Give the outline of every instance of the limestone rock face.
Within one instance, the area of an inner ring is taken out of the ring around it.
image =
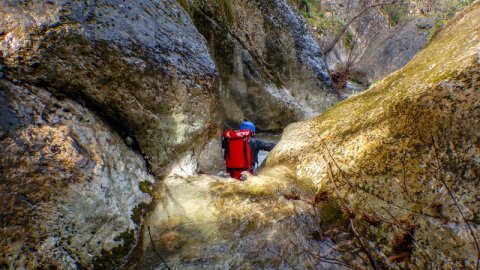
[[[427,45],[429,35],[434,23],[434,18],[413,18],[394,27],[390,27],[386,22],[378,28],[377,32],[372,33],[364,39],[365,43],[361,45],[363,52],[355,61],[353,72],[356,79],[367,85],[384,78],[393,72],[404,66],[422,49]],[[339,53],[338,56],[342,57],[342,62],[347,61],[346,57],[349,53]],[[364,27],[368,27],[368,23],[364,23],[357,26],[359,28]],[[337,61],[332,59],[330,61]]]
[[[70,269],[95,265],[99,266],[105,261],[112,265],[119,264],[133,246],[138,225],[134,221],[135,211],[143,211],[137,206],[150,202],[150,196],[139,190],[139,184],[150,185],[154,179],[148,174],[145,162],[141,156],[126,145],[119,135],[88,109],[69,99],[59,100],[43,89],[32,86],[16,86],[9,82],[0,81],[0,104],[2,125],[0,129],[0,199],[2,203],[0,210],[0,265],[12,268],[47,268]],[[120,259],[109,259],[102,250],[109,251],[116,247]]]
[[[402,69],[374,85],[364,93],[341,103],[315,119],[289,126],[267,161],[267,167],[271,168],[289,166],[290,172],[286,175],[294,175],[299,181],[317,184],[320,191],[329,193],[335,196],[364,239],[364,244],[373,254],[374,260],[384,268],[405,267],[405,262],[415,269],[440,268],[476,268],[478,264],[478,237],[480,230],[479,208],[480,168],[479,158],[480,88],[480,4],[477,3],[450,21],[444,29],[434,36],[430,44]]]
[[[472,3],[474,1],[450,1],[446,0],[430,1],[421,1],[409,0],[398,2],[394,5],[377,6],[378,3],[387,3],[392,1],[354,0],[327,0],[319,2],[307,0],[310,16],[306,17],[315,38],[324,52],[328,49],[336,36],[347,23],[357,15],[359,15],[350,25],[337,43],[325,57],[330,69],[334,71],[343,71],[348,64],[352,79],[366,85],[382,79],[408,63],[414,55],[426,46],[432,34],[439,29],[446,19],[450,18],[459,10]],[[301,9],[305,13],[305,6]]]
[[[222,164],[221,150],[218,143],[219,127],[216,68],[209,55],[205,40],[196,30],[187,14],[176,1],[105,1],[0,1],[0,197],[3,204],[1,211],[0,267],[59,269],[84,268],[114,268],[120,265],[136,243],[139,225],[147,204],[150,200],[149,189],[154,179],[150,172],[159,179],[177,159],[186,160],[192,174],[199,172],[217,172]]]
[[[222,1],[232,5],[219,7],[212,4],[199,7],[194,6],[190,7],[195,24],[201,33],[206,37],[210,51],[218,68],[221,80],[220,94],[227,123],[235,127],[244,117],[253,120],[260,130],[279,130],[289,123],[316,115],[340,100],[333,90],[333,86],[321,51],[309,31],[302,17],[294,7],[281,0],[269,0],[267,1]]]
[[[212,138],[218,136],[218,119],[216,91],[217,76],[214,62],[210,59],[204,38],[197,32],[186,12],[174,0],[129,2],[114,0],[91,2],[63,1],[37,1],[20,4],[6,1],[2,4],[0,28],[2,35],[0,46],[6,78],[16,82],[42,87],[55,94],[66,96],[88,106],[105,117],[134,140],[147,160],[153,173],[159,177],[163,174],[162,168],[185,151],[195,149],[195,154],[199,156],[206,143]]]

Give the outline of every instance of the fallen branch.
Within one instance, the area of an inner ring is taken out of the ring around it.
[[[324,256],[320,254],[317,254],[303,247],[298,246],[297,244],[290,240],[290,243],[304,252],[302,253],[306,253],[309,255],[313,258],[320,262],[330,263],[330,264],[342,266],[346,267],[350,269],[360,270],[362,269],[358,267],[337,259],[333,258],[329,258]]]
[[[367,246],[362,239],[362,238],[355,229],[353,222],[353,219],[350,219],[350,226],[351,230],[359,242],[362,248],[362,249],[366,254],[371,265],[375,270],[379,270],[381,269],[378,264],[370,250]]]
[[[445,180],[441,175],[439,169],[440,171],[440,158],[435,143],[436,143],[434,138],[432,135],[432,145],[435,152],[435,155],[437,163],[436,174],[437,172],[437,179],[439,179],[447,190],[447,191],[449,195],[452,199],[461,216],[469,230],[473,238],[475,247],[477,252],[477,256],[476,269],[480,269],[480,247],[478,241],[474,232],[471,226],[467,220],[454,195],[453,192],[447,184]]]
[[[161,259],[162,262],[164,263],[168,270],[172,270],[171,269],[166,262],[157,251],[155,248],[151,234],[149,225],[147,228],[148,228],[148,232],[152,247],[152,248],[157,256]]]

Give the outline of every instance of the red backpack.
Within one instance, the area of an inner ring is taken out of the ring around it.
[[[223,137],[224,157],[225,159],[227,172],[234,178],[241,179],[241,174],[244,170],[250,173],[253,173],[251,165],[252,161],[250,145],[249,144],[249,140],[252,133],[250,130],[229,130],[223,132]]]

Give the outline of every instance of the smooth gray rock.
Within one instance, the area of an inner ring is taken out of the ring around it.
[[[423,2],[415,1],[405,1],[402,5],[398,5],[391,8],[398,10],[398,24],[392,25],[387,14],[378,7],[371,8],[352,22],[341,38],[326,57],[327,63],[332,71],[341,71],[349,64],[352,79],[367,86],[374,82],[382,79],[391,73],[402,67],[410,61],[414,55],[427,45],[428,37],[432,31],[428,26],[434,24],[438,14],[427,16],[419,16],[408,10],[417,5],[423,5]],[[319,43],[322,49],[327,49],[345,24],[367,7],[376,4],[373,0],[356,1],[342,0],[327,0],[322,2],[322,6],[325,13],[322,18],[316,18],[321,21],[313,21],[311,27],[314,37]],[[441,7],[441,3],[430,2],[429,5]],[[439,9],[439,13],[446,12]],[[321,26],[312,26],[316,23]]]
[[[112,0],[77,2],[78,1],[54,1],[29,2],[22,4],[7,1],[2,4],[0,28],[4,33],[4,39],[0,40],[0,48],[6,69],[6,79],[20,83],[39,86],[59,96],[67,96],[103,115],[121,131],[135,138],[153,173],[160,177],[163,173],[162,168],[183,152],[193,148],[199,152],[210,139],[218,134],[217,87],[217,76],[215,66],[209,55],[204,38],[198,33],[185,11],[174,0],[129,2]]]
[[[221,165],[221,150],[217,147],[213,149],[210,142],[219,136],[219,122],[216,68],[209,56],[204,38],[199,34],[183,9],[174,1],[63,1],[0,1],[0,85],[0,194],[4,204],[0,213],[0,268],[6,265],[15,268],[64,268],[115,267],[121,264],[136,242],[138,223],[150,196],[144,193],[154,180],[150,170],[159,180],[168,165],[188,153],[194,168],[202,168],[205,172]],[[209,159],[213,164],[197,166],[199,155],[204,160]]]
[[[269,0],[265,1],[233,1],[233,10],[234,20],[231,22],[206,6],[204,12],[195,12],[196,7],[192,7],[195,25],[206,38],[212,55],[218,68],[221,80],[220,91],[226,122],[232,128],[236,128],[243,118],[247,118],[255,122],[260,130],[279,130],[291,122],[310,117],[323,111],[338,101],[339,97],[335,93],[322,52],[313,38],[299,12],[284,1],[278,0]]]

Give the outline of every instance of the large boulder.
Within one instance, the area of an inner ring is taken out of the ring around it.
[[[32,269],[43,268],[72,269],[78,267],[101,266],[107,264],[114,266],[120,263],[136,242],[137,231],[143,209],[150,200],[150,196],[145,192],[155,179],[147,173],[147,167],[143,158],[124,143],[123,139],[114,130],[92,111],[69,99],[59,100],[43,89],[32,86],[16,86],[9,82],[0,81],[0,179],[0,196],[2,203],[0,211],[0,265],[11,269],[22,268]]]
[[[352,70],[352,76],[358,81],[367,85],[384,78],[393,72],[403,67],[422,49],[427,45],[429,37],[434,26],[434,18],[410,18],[406,21],[399,24],[394,27],[389,26],[386,19],[381,20],[383,24],[376,22],[363,22],[357,27],[355,35],[361,35],[361,28],[368,28],[368,24],[378,24],[377,32],[370,32],[360,42],[359,46],[362,51],[361,55],[356,58]],[[346,63],[348,56],[348,50],[337,48],[337,56],[343,57],[340,63]],[[334,62],[339,60],[331,59],[334,57],[329,57],[330,61]],[[332,68],[336,68],[334,64],[332,62]],[[341,51],[345,53],[338,53]]]
[[[260,130],[280,130],[289,123],[311,117],[325,110],[337,102],[339,98],[333,89],[333,85],[320,49],[310,33],[304,20],[297,10],[285,1],[279,0],[257,1],[208,1],[202,5],[194,1],[189,8],[197,28],[207,39],[211,54],[218,68],[221,80],[220,94],[227,124],[235,127],[244,117],[253,120]]]
[[[217,172],[222,164],[219,136],[219,116],[217,106],[217,76],[214,63],[209,56],[205,40],[197,31],[185,11],[174,1],[106,1],[0,1],[0,155],[0,197],[3,204],[0,213],[0,268],[52,269],[91,268],[113,268],[119,266],[135,244],[142,215],[150,198],[150,187],[152,182],[168,172],[170,164],[178,158],[189,157],[187,161],[192,174],[198,172]]]
[[[218,136],[219,119],[217,109],[217,76],[214,62],[210,58],[204,38],[198,33],[186,12],[174,0],[130,2],[111,0],[89,2],[65,1],[36,1],[23,4],[7,1],[2,4],[0,27],[1,38],[0,45],[6,78],[13,82],[41,87],[59,96],[65,96],[87,106],[102,115],[125,136],[131,137],[149,163],[149,167],[156,176],[163,176],[165,166],[185,151],[195,150],[197,156],[203,152],[208,142]],[[219,163],[221,152],[217,151],[215,160]],[[213,170],[203,163],[198,167]]]
[[[450,21],[445,28],[434,36],[430,44],[402,69],[374,85],[364,93],[341,103],[315,119],[289,126],[267,161],[267,167],[290,167],[288,175],[294,175],[299,182],[315,183],[321,192],[330,193],[337,201],[363,241],[358,240],[363,249],[370,250],[371,262],[382,268],[405,267],[405,263],[419,269],[443,268],[460,269],[472,269],[478,267],[480,222],[479,212],[480,164],[478,157],[480,153],[479,134],[480,114],[480,3],[475,4]]]

